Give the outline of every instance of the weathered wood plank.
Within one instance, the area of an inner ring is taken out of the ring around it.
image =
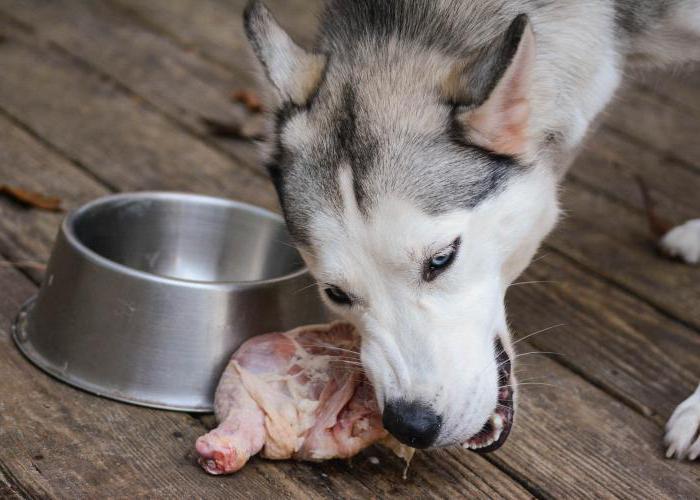
[[[140,20],[184,45],[200,52],[207,57],[221,65],[238,71],[241,61],[247,60],[250,54],[245,38],[242,34],[242,13],[247,0],[222,1],[218,0],[181,0],[177,2],[170,2],[166,0],[155,0],[151,2],[141,2],[137,0],[110,0],[113,4],[122,6]],[[316,31],[316,18],[321,9],[322,4],[321,0],[273,0],[265,3],[272,9],[281,25],[290,31],[300,43],[307,44],[312,41]]]
[[[108,193],[107,189],[96,181],[81,173],[79,169],[4,117],[0,114],[0,135],[2,145],[0,149],[0,178],[3,182],[61,198],[63,209],[69,210],[97,197]],[[0,250],[10,262],[20,266],[38,282],[43,275],[42,266],[47,263],[51,245],[64,214],[30,209],[20,206],[4,197],[0,197]]]
[[[277,209],[277,200],[266,179],[238,165],[232,158],[206,144],[170,121],[135,96],[126,94],[123,89],[68,56],[44,46],[11,25],[0,21],[0,30],[6,34],[6,41],[0,45],[0,56],[3,62],[3,77],[0,81],[0,107],[15,118],[21,117],[21,121],[58,149],[93,173],[96,177],[110,185],[120,184],[125,189],[135,190],[164,189],[189,191],[194,185],[202,193],[218,195],[232,195],[244,201],[250,201],[271,209]]]
[[[231,99],[232,89],[255,87],[255,79],[252,71],[239,71],[235,73],[203,59],[192,51],[185,51],[171,40],[142,27],[121,9],[110,6],[103,2],[79,1],[58,1],[54,2],[5,0],[0,6],[3,13],[32,27],[37,35],[49,40],[74,55],[88,62],[94,67],[128,88],[170,118],[209,143],[244,161],[244,165],[262,171],[255,145],[251,141],[223,139],[210,136],[202,121],[204,117],[224,122],[240,123],[251,117],[242,105],[234,103]]]
[[[605,124],[621,131],[633,138],[641,144],[649,145],[659,152],[679,159],[692,166],[695,170],[700,171],[700,142],[697,138],[697,131],[700,124],[700,115],[688,111],[673,103],[660,99],[647,90],[639,86],[627,85],[605,114]],[[700,93],[693,98],[696,104],[700,98]]]
[[[697,64],[670,68],[637,75],[631,75],[635,85],[639,86],[649,93],[679,108],[684,109],[700,116],[700,98],[698,94],[700,90],[700,72]]]
[[[671,320],[647,304],[573,266],[569,260],[555,253],[550,252],[534,263],[508,294],[508,308],[513,325],[520,338],[534,332],[540,332],[527,340],[537,351],[557,352],[555,359],[583,374],[589,380],[663,424],[677,404],[695,388],[700,377],[700,365],[697,361],[700,350],[700,336],[697,332]],[[528,365],[530,356],[524,356],[521,361]],[[553,325],[561,326],[546,330]]]
[[[619,284],[675,317],[700,328],[700,309],[696,306],[700,293],[700,268],[669,260],[658,256],[648,230],[646,219],[641,213],[612,202],[605,195],[597,194],[569,183],[563,197],[566,216],[555,231],[546,241],[546,245],[553,247],[588,268]]]
[[[544,488],[542,493],[553,498],[696,498],[700,493],[697,467],[691,463],[684,463],[663,459],[661,447],[661,428],[592,386],[551,360],[543,357],[531,357],[529,371],[547,375],[546,381],[556,387],[523,386],[520,401],[519,420],[507,445],[492,455],[496,461],[534,484]]]
[[[643,204],[640,190],[636,177],[641,177],[647,185],[655,202],[657,213],[675,224],[700,216],[700,198],[696,187],[700,184],[700,173],[694,171],[672,159],[660,155],[651,149],[633,144],[618,132],[608,127],[603,127],[595,133],[569,172],[569,178],[583,182],[593,190],[604,193],[610,198],[621,201],[628,206],[643,211]]]

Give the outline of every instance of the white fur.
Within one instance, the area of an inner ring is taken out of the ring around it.
[[[662,247],[669,255],[681,258],[687,263],[692,264],[698,264],[700,261],[700,219],[693,219],[672,229],[662,238],[660,243]]]
[[[679,459],[687,458],[694,460],[700,457],[700,436],[697,435],[700,428],[700,384],[695,392],[677,407],[667,424],[665,440],[667,447],[666,457],[670,458],[675,457]]]
[[[494,410],[497,400],[497,371],[494,349],[496,334],[501,336],[503,345],[510,349],[503,299],[506,287],[526,266],[544,235],[551,229],[557,219],[556,178],[548,169],[535,169],[512,180],[508,188],[473,210],[459,210],[437,217],[424,214],[411,203],[390,196],[380,202],[366,220],[358,209],[352,188],[351,170],[343,169],[340,180],[344,211],[341,219],[318,214],[311,226],[318,250],[314,256],[306,255],[308,264],[319,282],[336,285],[357,297],[357,303],[349,308],[328,303],[334,310],[361,325],[363,331],[362,360],[376,389],[379,403],[400,398],[430,402],[443,417],[443,429],[435,445],[457,444],[477,432]],[[459,253],[451,268],[433,282],[421,282],[421,270],[426,259],[447,246],[459,235],[462,241]]]

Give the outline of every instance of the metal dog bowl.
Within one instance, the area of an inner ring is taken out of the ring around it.
[[[269,211],[246,204],[209,197],[174,193],[139,193],[110,196],[96,200],[70,214],[62,223],[39,295],[25,305],[15,323],[12,334],[21,351],[41,369],[70,384],[102,396],[147,406],[196,412],[212,410],[214,390],[220,373],[233,350],[252,335],[326,321],[326,313],[302,260],[289,241],[282,219]]]

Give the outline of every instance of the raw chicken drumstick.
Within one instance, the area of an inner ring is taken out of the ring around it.
[[[269,459],[294,459],[315,461],[350,457],[370,445],[386,437],[372,387],[362,372],[359,359],[359,337],[351,324],[337,322],[332,324],[302,327],[285,333],[272,333],[254,337],[243,344],[233,356],[222,376],[215,397],[215,411],[219,426],[196,441],[196,448],[201,466],[211,474],[233,473],[243,467],[250,457],[258,453]],[[407,451],[395,449],[399,442],[387,443],[401,456]]]

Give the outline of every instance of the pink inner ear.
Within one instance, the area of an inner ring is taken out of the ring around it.
[[[534,35],[530,26],[527,26],[512,62],[485,102],[477,108],[466,112],[463,119],[470,142],[499,154],[518,156],[526,155],[529,150],[528,124],[530,112],[530,100],[531,75],[535,60],[535,50]]]

